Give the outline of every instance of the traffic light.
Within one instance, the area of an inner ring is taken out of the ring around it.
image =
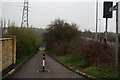
[[[108,1],[110,2],[106,1],[104,1],[104,5],[103,14],[103,18],[112,18],[112,11],[109,11],[109,9],[113,6],[113,2]]]

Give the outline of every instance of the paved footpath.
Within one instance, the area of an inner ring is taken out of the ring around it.
[[[51,56],[46,55],[46,69],[50,70],[48,71],[50,72],[43,72],[39,71],[42,69],[42,52],[40,51],[36,54],[28,61],[17,70],[17,72],[10,78],[81,78],[79,79],[85,78],[71,71],[60,64],[50,57]]]

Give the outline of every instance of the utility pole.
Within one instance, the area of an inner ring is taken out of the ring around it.
[[[118,45],[119,47],[118,40],[118,8],[116,11],[116,49],[115,62],[116,68],[117,70],[115,71],[118,71]],[[116,3],[117,8],[118,7],[118,3]]]
[[[98,0],[96,2],[96,39],[97,41],[98,32],[97,34],[98,24]]]
[[[29,23],[28,19],[29,15],[28,13],[29,9],[29,1],[28,0],[24,0],[23,12],[22,17],[21,27],[25,27],[29,28]]]
[[[117,2],[116,4],[117,8],[116,13],[116,62],[117,72],[120,73],[120,31],[119,33],[120,25],[120,2]],[[119,77],[120,75],[120,74],[118,75]]]
[[[118,63],[119,61],[118,65],[119,69],[118,67],[119,74],[120,72],[120,0],[118,3]],[[118,75],[119,77],[120,79],[120,74]]]
[[[120,31],[119,33],[120,25],[120,2],[117,2],[116,5],[110,8],[110,11],[116,11],[116,50],[115,59],[116,73],[118,74],[118,78],[120,76],[119,72],[120,74]]]
[[[119,33],[120,25],[120,2],[117,2],[116,5],[116,52],[115,59],[116,71],[118,74],[118,78],[120,76],[119,72],[120,74],[120,31]]]

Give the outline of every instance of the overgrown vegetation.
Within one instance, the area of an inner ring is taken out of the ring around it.
[[[89,66],[88,68],[87,63],[84,59],[79,59],[74,57],[70,55],[62,56],[58,56],[54,54],[55,55],[51,54],[50,55],[52,56],[56,59],[69,67],[71,67],[76,70],[79,70],[88,74],[96,77],[97,78],[113,78],[114,79],[118,77],[118,76],[115,71],[115,68],[112,66],[107,65],[109,64],[104,64],[96,66]]]
[[[12,27],[10,27],[9,26],[8,31],[4,36],[4,37],[15,36],[16,36],[17,40],[16,38],[17,42],[16,40],[16,51],[17,55],[16,53],[17,57],[17,63],[19,63],[23,61],[25,59],[29,57],[35,53],[38,49],[38,48],[41,44],[40,40],[39,40],[32,30],[27,28]]]
[[[82,38],[82,32],[78,30],[77,25],[75,24],[71,24],[66,22],[66,21],[59,19],[57,19],[51,23],[46,30],[46,33],[44,33],[44,40],[43,40],[46,46],[48,51],[49,51],[50,55],[54,56],[54,57],[65,64],[68,64],[66,65],[71,66],[76,69],[81,70],[90,74],[94,76],[102,78],[100,77],[104,76],[102,77],[105,78],[109,77],[108,75],[107,77],[108,73],[112,74],[110,76],[113,77],[115,76],[113,74],[115,73],[114,66],[114,58],[115,54],[114,49],[109,46],[102,43],[91,41],[85,40],[87,39]],[[89,71],[95,69],[91,67],[101,68],[100,69],[100,71],[97,71],[97,68],[96,71],[99,76],[89,73],[93,71]],[[105,65],[109,65],[107,67],[113,70],[111,71],[107,70],[105,74],[104,75],[106,67],[101,67]],[[114,74],[116,75],[118,74]]]
[[[46,28],[46,33],[44,33],[44,40],[43,40],[46,45],[47,49],[50,49],[48,50],[53,49],[54,46],[55,48],[55,44],[57,44],[58,42],[58,44],[62,42],[66,42],[64,43],[69,42],[70,42],[72,38],[78,35],[79,33],[78,28],[77,30],[77,25],[73,23],[71,24],[70,24],[65,21],[60,19],[57,19],[54,21],[50,24],[49,23],[47,30]]]

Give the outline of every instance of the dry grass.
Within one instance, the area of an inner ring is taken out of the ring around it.
[[[76,37],[72,39],[69,43],[66,41],[62,41],[56,42],[54,45],[53,43],[54,47],[54,50],[53,48],[54,53],[57,53],[59,55],[72,55],[73,57],[86,60],[86,62],[87,62],[89,66],[94,65],[98,65],[106,63],[109,64],[113,64],[114,60],[114,56],[115,54],[114,49],[107,45],[107,49],[106,46],[106,45],[102,43],[90,41],[85,40],[79,37]]]

